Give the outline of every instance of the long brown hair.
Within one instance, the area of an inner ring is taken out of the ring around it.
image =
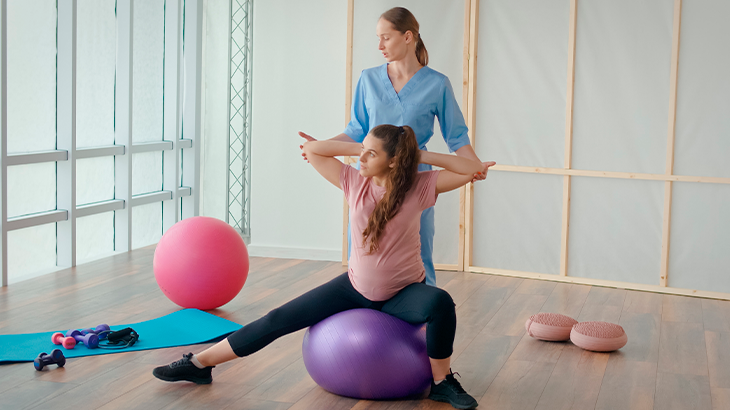
[[[380,18],[382,18],[388,21],[393,25],[394,29],[404,34],[408,31],[411,31],[416,45],[415,53],[419,62],[422,66],[426,66],[428,63],[428,53],[420,36],[419,30],[420,26],[415,17],[408,9],[401,7],[395,7],[383,13]]]
[[[376,205],[374,210],[369,218],[367,227],[363,232],[363,248],[370,237],[370,246],[369,253],[373,253],[379,249],[379,242],[387,222],[396,215],[405,198],[406,194],[412,187],[417,175],[420,153],[415,134],[411,127],[407,126],[401,127],[385,124],[374,127],[370,132],[372,136],[382,141],[384,150],[389,159],[395,157],[395,164],[390,170],[386,182],[386,192],[383,197]]]

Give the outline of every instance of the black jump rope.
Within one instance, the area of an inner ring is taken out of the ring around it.
[[[106,344],[99,343],[98,348],[107,349],[122,349],[133,346],[139,338],[138,333],[131,328],[128,327],[117,331],[107,330],[98,333],[99,338],[101,339],[102,335],[106,335]]]

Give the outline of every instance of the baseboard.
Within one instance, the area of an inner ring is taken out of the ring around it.
[[[267,257],[291,259],[322,260],[320,261],[341,261],[341,250],[316,249],[277,247],[267,246],[249,245],[247,248],[250,256],[259,257]]]

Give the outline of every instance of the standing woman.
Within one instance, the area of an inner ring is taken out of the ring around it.
[[[342,134],[335,136],[330,140],[361,143],[370,130],[381,124],[406,125],[414,130],[420,150],[425,150],[427,143],[434,134],[434,119],[438,118],[442,134],[451,152],[455,152],[457,156],[481,163],[470,144],[467,127],[448,78],[444,75],[428,67],[428,53],[419,33],[419,23],[410,11],[401,7],[395,7],[382,14],[376,26],[376,33],[379,40],[378,47],[387,62],[380,66],[363,70],[353,96],[351,120]],[[435,231],[434,207],[422,212],[420,233],[421,243],[421,255],[426,273],[426,284],[436,286],[433,258],[433,242]],[[486,163],[480,173],[475,173],[472,182],[485,179],[488,169],[493,163]],[[419,164],[419,171],[431,171],[431,165]],[[300,131],[299,135],[310,141],[315,139]]]

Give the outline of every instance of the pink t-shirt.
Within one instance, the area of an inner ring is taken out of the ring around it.
[[[351,250],[349,262],[349,278],[354,288],[369,300],[380,301],[389,299],[406,286],[423,281],[426,274],[420,254],[420,220],[422,211],[435,205],[437,196],[436,191],[436,182],[439,171],[431,171],[419,172],[413,186],[407,194],[395,217],[387,222],[379,242],[379,248],[374,254],[369,254],[370,240],[363,246],[363,232],[367,226],[368,220],[378,201],[384,196],[386,189],[375,184],[372,179],[361,176],[358,170],[348,165],[343,164],[340,176],[340,183],[350,209]]]

